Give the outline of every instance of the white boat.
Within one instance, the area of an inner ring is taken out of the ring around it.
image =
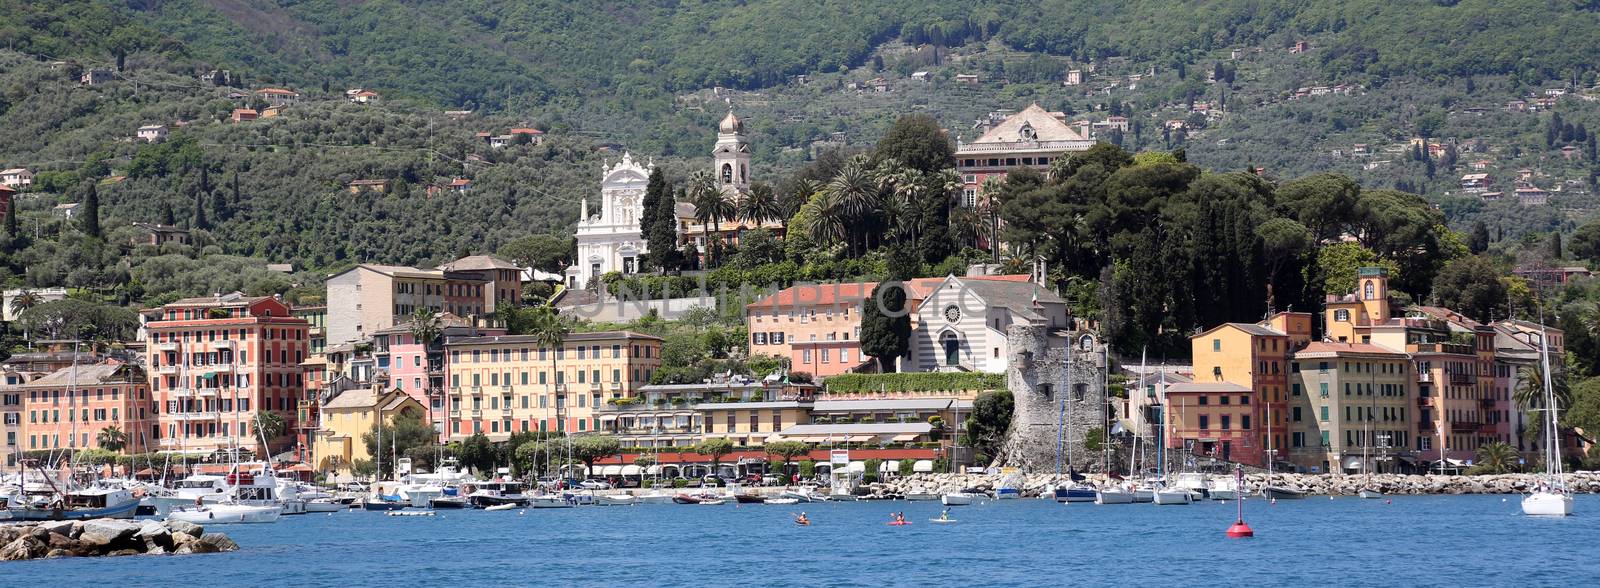
[[[1172,487],[1167,487],[1153,490],[1153,503],[1160,505],[1186,505],[1191,504],[1193,500],[1191,492],[1187,489]]]
[[[642,501],[637,497],[626,494],[619,494],[615,495],[602,495],[595,497],[595,504],[603,506],[629,506],[638,504]]]
[[[531,508],[570,508],[575,505],[569,502],[559,495],[547,494],[542,495],[537,495],[526,498],[526,505]]]
[[[1197,472],[1184,472],[1177,474],[1175,479],[1174,486],[1178,489],[1186,490],[1190,492],[1192,501],[1203,500],[1209,496],[1210,488],[1205,475]]]
[[[428,517],[435,516],[435,511],[391,511],[386,513],[389,517]]]
[[[940,496],[936,493],[923,491],[913,491],[905,494],[904,499],[908,501],[927,501],[938,500]]]
[[[713,498],[711,499],[704,499],[698,502],[698,504],[703,505],[723,505],[727,503],[727,500],[722,498]]]
[[[1233,500],[1238,498],[1239,494],[1236,480],[1232,477],[1218,476],[1214,476],[1208,480],[1208,495],[1213,500]]]
[[[1112,487],[1097,491],[1094,502],[1101,505],[1112,504],[1130,504],[1134,502],[1134,493],[1125,488],[1119,487]]]
[[[198,507],[174,510],[165,517],[169,520],[179,520],[203,525],[226,524],[272,523],[277,521],[282,513],[281,507],[274,505],[248,505],[227,503],[205,504]]]
[[[158,515],[164,515],[177,508],[185,508],[195,506],[197,498],[205,502],[215,503],[224,501],[228,496],[229,487],[225,482],[225,477],[220,475],[192,475],[176,481],[174,488],[162,490],[148,497],[149,503],[155,508]]]
[[[1545,471],[1537,489],[1522,500],[1521,506],[1524,513],[1531,516],[1567,516],[1573,513],[1573,496],[1566,484],[1561,462],[1559,421],[1557,417],[1558,408],[1552,386],[1547,338],[1545,331],[1541,326],[1541,361],[1543,380],[1545,422],[1542,427],[1544,440],[1544,457]]]
[[[954,492],[945,494],[941,498],[941,502],[946,506],[958,506],[971,505],[977,496],[976,494],[964,492]]]
[[[522,483],[497,479],[488,481],[473,483],[473,491],[467,495],[468,501],[475,506],[481,508],[502,504],[511,504],[517,506],[529,505],[530,499],[522,493]],[[560,497],[556,495],[555,499],[559,501]]]
[[[769,498],[764,500],[764,504],[775,505],[791,505],[800,503],[799,499],[778,497],[776,498]]]
[[[501,511],[519,508],[518,505],[511,503],[502,503],[493,505],[483,508],[486,511]]]
[[[1374,499],[1383,498],[1384,494],[1380,491],[1375,489],[1364,489],[1358,492],[1359,498],[1366,499]]]
[[[642,504],[673,504],[675,494],[662,493],[659,490],[638,496],[638,502]]]
[[[1135,503],[1149,503],[1154,501],[1154,492],[1151,488],[1145,487],[1136,487],[1131,490],[1132,500]]]
[[[348,505],[342,504],[332,499],[315,499],[305,502],[304,508],[306,513],[324,513],[341,511],[348,509]]]
[[[791,498],[801,502],[816,502],[829,500],[828,496],[820,494],[809,488],[800,488],[793,490],[786,490],[778,495],[782,498]]]

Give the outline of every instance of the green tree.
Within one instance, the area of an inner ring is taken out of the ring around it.
[[[82,194],[80,209],[77,214],[82,232],[90,237],[99,238],[103,237],[100,219],[100,202],[95,180],[89,180],[86,184]]]
[[[862,301],[860,342],[862,353],[873,358],[880,371],[896,372],[898,358],[905,356],[909,349],[911,330],[909,313],[906,308],[906,294],[904,285],[896,282],[885,282],[875,287],[871,295]]]
[[[1503,309],[1507,298],[1507,289],[1500,270],[1493,262],[1482,256],[1468,256],[1449,262],[1437,276],[1433,286],[1434,296],[1440,306],[1453,309],[1484,323],[1507,316]]]
[[[1468,248],[1470,253],[1474,255],[1480,254],[1488,250],[1490,242],[1490,236],[1485,222],[1481,219],[1474,222],[1468,241]],[[1600,225],[1595,228],[1597,232],[1596,237],[1600,237]],[[1576,238],[1574,238],[1574,246],[1576,249]]]
[[[9,309],[12,314],[16,315],[20,315],[44,302],[43,298],[37,291],[29,289],[21,289],[17,295],[13,297],[9,304]]]
[[[733,219],[738,215],[734,203],[729,200],[717,184],[715,178],[708,172],[702,170],[691,176],[689,183],[690,196],[695,208],[695,218],[702,226],[703,236],[707,244],[706,256],[708,268],[717,266],[720,262],[715,255],[717,249],[715,243],[720,242],[720,223],[725,220]],[[711,232],[717,232],[719,236],[717,240],[712,239]]]
[[[1383,267],[1393,276],[1399,271],[1398,266],[1391,261],[1380,259],[1376,253],[1358,244],[1346,242],[1324,246],[1317,251],[1315,264],[1305,267],[1307,284],[1323,293],[1335,295],[1349,294],[1356,291],[1358,269],[1364,267]]]
[[[97,445],[102,449],[112,452],[120,452],[126,447],[127,437],[125,433],[119,428],[115,426],[108,426],[103,428],[97,433],[96,438]]]
[[[487,437],[480,432],[467,438],[461,443],[459,460],[463,466],[482,473],[492,472],[495,468],[498,454],[493,445]]]
[[[755,182],[739,204],[738,217],[748,220],[757,225],[782,218],[782,210],[773,188],[769,185]]]
[[[786,475],[789,470],[789,465],[797,457],[809,454],[811,446],[805,442],[795,441],[779,441],[766,444],[764,448],[768,454],[780,457],[782,461],[782,473]],[[788,484],[788,479],[784,479],[784,483]]]
[[[1314,245],[1312,232],[1301,223],[1287,218],[1274,218],[1258,226],[1255,235],[1259,238],[1266,271],[1267,305],[1269,309],[1277,309],[1275,285],[1282,281],[1281,275],[1286,265],[1311,251]]]
[[[386,414],[382,422],[376,422],[368,432],[363,433],[361,439],[369,455],[376,457],[382,468],[380,475],[390,476],[394,473],[395,459],[391,459],[390,455],[401,456],[407,455],[412,449],[420,447],[433,447],[439,435],[418,411],[403,410],[396,414]]]
[[[497,251],[498,255],[507,259],[521,267],[531,267],[539,270],[558,274],[564,272],[575,257],[576,245],[575,239],[567,236],[539,234],[522,237],[503,246]]]
[[[417,343],[430,348],[443,332],[443,324],[440,314],[428,308],[418,308],[410,315],[408,327],[409,333]]]
[[[934,117],[924,112],[900,116],[889,128],[878,142],[872,153],[872,160],[875,164],[892,159],[909,168],[930,174],[937,172],[954,164],[954,145],[950,137]]]
[[[1517,461],[1520,457],[1514,447],[1502,442],[1493,442],[1480,446],[1476,454],[1476,464],[1467,473],[1472,474],[1500,474],[1509,473],[1517,470]]]
[[[972,411],[965,420],[964,444],[973,448],[975,454],[992,459],[997,453],[1011,424],[1014,408],[1014,397],[1009,390],[983,392],[975,398]]]
[[[712,464],[712,471],[714,474],[719,471],[720,460],[734,450],[734,444],[726,438],[719,437],[703,440],[694,446],[694,452],[708,456],[711,460]]]
[[[286,430],[286,424],[283,418],[279,413],[269,410],[258,410],[253,421],[253,432],[261,438],[263,442],[269,445],[283,435]]]
[[[621,444],[617,438],[606,435],[591,434],[579,436],[572,438],[572,445],[573,455],[587,466],[589,471],[594,472],[594,461],[619,454]]]

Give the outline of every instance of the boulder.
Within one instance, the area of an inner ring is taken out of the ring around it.
[[[43,529],[51,533],[71,537],[75,521],[47,521],[38,523],[37,528]]]
[[[224,534],[212,532],[204,534],[198,541],[199,543],[209,545],[217,552],[229,552],[236,551],[240,548],[233,540]]]
[[[107,546],[131,537],[142,528],[137,522],[109,519],[97,519],[85,522],[82,533],[78,538],[84,545],[96,547]]]
[[[166,526],[154,521],[145,521],[139,532],[135,533],[135,538],[142,541],[147,547],[154,545],[163,548],[173,546],[173,539],[171,533]]]
[[[186,532],[179,531],[175,531],[171,534],[171,538],[174,545],[179,545],[179,546],[192,543],[197,539],[197,537]]]
[[[139,555],[141,552],[135,549],[119,549],[107,553],[108,556],[120,556]]]
[[[49,549],[44,542],[29,534],[17,538],[0,549],[0,561],[18,561],[38,558],[46,554]]]
[[[166,548],[160,545],[151,543],[147,543],[145,553],[151,555],[158,555],[167,554],[168,552]]]
[[[184,533],[194,537],[198,537],[204,534],[204,530],[202,526],[191,522],[179,520],[167,520],[164,524],[172,533]]]
[[[81,543],[77,540],[65,535],[57,534],[52,533],[46,543],[51,549],[69,549],[74,550],[82,548]]]
[[[0,525],[0,545],[8,544],[19,536],[25,533],[24,528],[14,525]]]
[[[79,555],[71,550],[56,548],[58,549],[52,549],[46,553],[44,557],[48,559],[71,557],[76,557]]]
[[[196,540],[191,542],[180,545],[175,553],[192,553],[196,554],[207,553],[214,553],[218,551],[214,544],[208,543],[200,540]]]

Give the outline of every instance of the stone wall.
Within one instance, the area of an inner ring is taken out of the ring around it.
[[[1013,420],[1005,442],[993,465],[1022,468],[1025,472],[1054,472],[1057,464],[1059,432],[1062,468],[1083,471],[1103,471],[1102,453],[1084,448],[1085,435],[1092,429],[1104,429],[1106,413],[1104,346],[1090,334],[1080,332],[1069,333],[1044,327],[1012,324],[1007,333],[1010,354],[1007,371],[1007,387],[1013,394],[1015,405]]]

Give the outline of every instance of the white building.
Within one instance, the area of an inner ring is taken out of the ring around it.
[[[52,288],[24,289],[10,289],[4,290],[3,295],[0,299],[0,315],[8,322],[18,320],[20,313],[13,309],[12,302],[25,291],[33,293],[37,299],[38,304],[62,300],[67,297],[67,289],[60,287]]]
[[[19,187],[31,185],[33,183],[34,175],[31,171],[25,168],[11,168],[0,171],[0,185],[11,187]]]
[[[1070,326],[1065,301],[1049,290],[1030,282],[968,279],[952,276],[946,278],[916,309],[907,371],[976,371],[1004,374],[1009,364],[1007,329],[1014,324],[1024,324],[1065,330]]]
[[[164,140],[168,134],[168,128],[163,125],[146,125],[139,127],[136,135],[138,139],[148,142],[156,142]]]
[[[641,233],[640,221],[643,211],[643,200],[654,163],[641,165],[633,160],[630,153],[625,152],[620,162],[602,167],[601,192],[598,215],[591,216],[588,199],[582,199],[580,217],[576,230],[577,262],[567,271],[569,287],[582,288],[595,283],[601,275],[611,272],[636,273],[647,250],[645,236]]]

